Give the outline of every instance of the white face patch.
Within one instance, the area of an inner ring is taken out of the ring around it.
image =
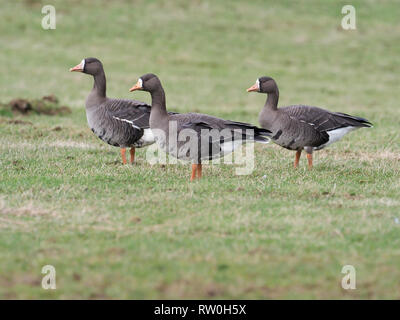
[[[84,71],[85,63],[85,59],[83,59],[80,64],[80,66],[82,70],[83,71]]]
[[[259,92],[260,92],[260,83],[258,78],[256,81],[256,85]]]
[[[140,78],[139,78],[137,83],[140,88],[143,88],[143,80]]]

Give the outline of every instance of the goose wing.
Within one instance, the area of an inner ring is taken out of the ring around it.
[[[280,110],[289,117],[289,122],[294,129],[298,134],[297,140],[299,140],[303,145],[315,147],[323,146],[333,141],[331,137],[335,137],[334,141],[338,140],[342,136],[350,131],[360,127],[368,127],[372,124],[367,120],[363,118],[357,117],[342,113],[332,112],[321,108],[302,105],[295,105],[282,108]]]
[[[281,110],[288,114],[291,119],[311,126],[316,130],[321,132],[325,131],[329,131],[341,128],[350,127],[368,127],[372,125],[369,121],[363,118],[359,117],[352,116],[344,113],[335,112],[331,112],[327,110],[321,108],[309,106],[301,105],[292,106],[281,108]]]
[[[148,104],[135,100],[115,99],[111,99],[108,101],[107,110],[112,118],[125,123],[139,130],[149,128],[149,120],[151,108]]]
[[[221,131],[226,129],[232,132],[240,132],[244,141],[251,137],[253,138],[258,137],[265,137],[265,139],[271,135],[271,131],[265,129],[259,128],[253,125],[246,123],[227,120],[203,114],[193,113],[184,114],[171,115],[169,120],[176,120],[178,125],[177,130],[179,131],[185,129],[191,129],[201,134],[201,129],[206,129],[211,130],[215,129]],[[249,134],[244,130],[253,130]]]

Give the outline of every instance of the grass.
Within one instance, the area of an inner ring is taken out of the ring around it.
[[[29,1],[3,2],[0,14],[0,63],[3,69],[0,75],[0,103],[19,97],[33,99],[54,93],[73,112],[65,116],[23,116],[10,118],[10,114],[0,114],[0,298],[76,299],[81,298],[272,298],[399,299],[400,257],[399,219],[400,199],[400,171],[398,61],[400,50],[399,5],[394,1],[351,1],[357,11],[357,31],[345,31],[340,28],[342,1],[193,1],[98,1]],[[132,94],[127,91],[143,73],[152,72],[159,75],[165,87],[169,108],[180,112],[198,111],[231,119],[256,123],[266,96],[244,92],[261,75],[275,77],[280,89],[280,105],[303,103],[366,117],[374,123],[374,128],[351,133],[340,142],[315,154],[315,168],[311,171],[306,170],[306,160],[302,157],[300,170],[292,170],[294,153],[272,145],[256,145],[256,168],[250,176],[237,176],[233,167],[228,165],[205,166],[203,180],[189,184],[189,165],[151,166],[145,161],[145,150],[138,150],[136,164],[123,166],[117,149],[103,143],[92,134],[86,123],[84,103],[93,81],[88,75],[68,73],[68,68],[93,55],[103,61],[106,70],[108,96],[150,101],[148,94],[141,92]],[[41,6],[52,3],[57,9],[57,30],[41,29]],[[355,265],[357,273],[357,290],[341,290],[342,267],[347,264]],[[41,268],[47,264],[55,266],[57,274],[57,290],[43,290]]]

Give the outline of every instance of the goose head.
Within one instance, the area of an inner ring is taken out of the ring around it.
[[[149,73],[140,77],[135,85],[129,90],[130,92],[138,90],[144,90],[142,91],[152,92],[158,89],[161,85],[160,81],[157,76],[151,73]]]
[[[268,93],[272,93],[276,90],[277,86],[275,80],[270,77],[264,76],[257,79],[255,84],[249,88],[248,87],[247,92],[253,92]]]
[[[102,63],[96,58],[85,58],[77,65],[69,70],[71,72],[80,72],[88,74],[93,75],[93,76],[101,72],[103,69]]]

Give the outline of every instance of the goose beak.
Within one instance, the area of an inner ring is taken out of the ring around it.
[[[257,83],[255,84],[249,88],[248,87],[247,92],[252,92],[259,91],[259,88]]]
[[[131,87],[129,91],[132,92],[137,90],[141,90],[142,89],[142,85],[139,80],[132,88]]]
[[[84,67],[84,63],[82,61],[81,63],[72,68],[69,69],[70,72],[83,72]]]

